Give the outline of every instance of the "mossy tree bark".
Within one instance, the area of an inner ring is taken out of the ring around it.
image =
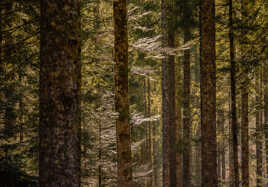
[[[200,53],[201,61],[200,65],[201,71],[201,123],[202,145],[202,187],[217,186],[217,153],[216,130],[216,75],[215,52],[215,0],[202,0],[201,3],[201,29],[201,40]]]
[[[40,140],[39,144],[40,148],[39,159],[39,179],[40,187],[57,187],[61,186],[76,187],[80,187],[80,120],[80,87],[81,75],[80,54],[81,50],[80,45],[80,0],[64,0],[60,1],[48,0],[41,0],[41,21],[40,66],[40,117],[39,136]]]
[[[115,109],[119,116],[116,122],[117,151],[118,161],[118,187],[132,187],[132,178],[131,145],[130,133],[129,114],[128,84],[128,42],[127,19],[127,5],[126,0],[113,1],[114,30],[114,43],[115,73]]]

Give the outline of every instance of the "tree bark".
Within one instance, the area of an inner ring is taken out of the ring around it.
[[[176,186],[176,145],[173,143],[176,139],[176,128],[175,101],[175,75],[174,56],[172,56],[165,54],[165,57],[162,61],[162,108],[163,142],[162,141],[163,149],[163,187],[172,187]],[[174,21],[175,21],[173,13],[174,13],[174,0],[161,0],[161,6],[162,30],[163,37],[162,42],[162,47],[164,48],[169,47],[173,48],[175,43]]]
[[[116,122],[117,151],[118,161],[118,187],[132,187],[132,170],[131,147],[131,139],[129,119],[129,110],[128,87],[128,42],[127,19],[127,5],[126,0],[113,1],[114,30],[114,38],[115,36],[114,45],[115,69],[115,109],[119,116]]]
[[[222,120],[221,124],[222,122],[221,129],[221,134],[223,138],[223,140],[221,146],[221,170],[222,174],[221,172],[222,182],[222,186],[224,186],[226,178],[226,169],[225,154],[225,119],[224,110],[222,114],[221,118],[222,116]]]
[[[196,128],[196,132],[195,136],[198,138],[196,142],[195,143],[195,180],[195,185],[197,186],[201,186],[201,156],[200,158],[201,152],[201,143],[200,139],[201,135],[201,124],[199,120]],[[198,96],[199,92],[198,94],[199,91],[197,87],[200,87],[200,67],[199,52],[198,45],[196,45],[194,51],[195,60],[194,73],[195,76],[194,77],[196,86],[195,86],[193,91],[193,95],[195,95],[194,105],[195,107],[196,108],[200,106],[200,101]]]
[[[238,131],[237,125],[238,127],[237,120],[236,99],[236,71],[235,52],[234,39],[233,18],[233,0],[229,0],[229,30],[230,50],[230,63],[231,67],[230,71],[231,87],[231,125],[232,145],[232,160],[231,173],[232,179],[235,181],[231,181],[233,187],[239,187],[239,176],[238,155],[238,140],[237,129]]]
[[[241,152],[242,161],[241,159],[242,165],[242,186],[244,187],[248,187],[249,185],[249,143],[248,124],[248,87],[247,89],[248,83],[248,76],[245,72],[243,76],[244,79],[242,85],[242,94],[241,92],[242,106],[241,133]]]
[[[39,145],[40,149],[39,158],[39,181],[40,187],[56,187],[61,186],[76,187],[80,187],[80,127],[81,123],[80,112],[80,89],[81,73],[80,54],[81,50],[80,33],[80,0],[64,0],[60,1],[48,0],[41,0],[41,27],[40,56],[40,117],[39,136],[40,140]]]
[[[264,70],[264,128],[263,126],[264,130],[265,142],[264,140],[265,147],[265,151],[266,169],[266,175],[264,176],[267,181],[268,179],[268,60],[265,61]],[[268,185],[268,182],[266,182],[266,185]]]
[[[200,27],[201,35],[201,42],[200,51],[201,61],[200,65],[201,73],[201,123],[202,145],[202,187],[218,186],[217,175],[217,152],[216,129],[216,75],[215,52],[215,0],[202,0],[201,3],[201,29]]]
[[[257,110],[255,115],[256,121],[256,160],[257,164],[256,173],[256,183],[257,187],[261,187],[262,185],[262,145],[262,111],[258,111],[260,110],[258,106],[261,106],[261,68],[258,68],[255,79],[256,93],[256,110]]]
[[[153,158],[152,151],[152,128],[151,121],[149,121],[148,124],[148,160],[150,167],[151,171],[152,169],[152,156]],[[150,119],[151,115],[151,86],[150,79],[148,76],[147,81],[147,102],[148,106],[147,110],[147,114]],[[147,185],[147,187],[152,187],[152,173],[151,173],[148,178]]]
[[[177,187],[182,187],[183,185],[183,179],[182,168],[183,170],[182,158],[183,154],[182,153],[182,115],[181,111],[182,109],[182,102],[181,93],[182,89],[181,76],[181,69],[180,58],[177,58],[178,60],[176,67],[176,107],[177,125],[177,130],[176,135],[177,135],[176,139],[177,151],[176,162],[176,167]]]
[[[247,24],[245,20],[248,19],[248,12],[249,0],[244,0],[246,1],[242,1],[242,18],[244,22],[242,28],[241,45],[242,59],[243,63],[241,67],[241,98],[241,107],[242,112],[241,121],[241,153],[242,161],[241,159],[242,165],[242,187],[249,187],[249,130],[248,126],[249,126],[248,114],[249,106],[248,108],[249,92],[249,87],[248,89],[249,83],[248,66],[246,61],[247,59],[247,48],[246,44],[242,44],[246,38],[247,32],[246,30]]]
[[[191,84],[190,63],[190,49],[184,51],[184,66],[183,93],[183,187],[190,187],[191,185],[191,134],[191,110],[190,106],[191,88]],[[186,25],[184,32],[184,43],[187,43],[191,38],[190,30]]]

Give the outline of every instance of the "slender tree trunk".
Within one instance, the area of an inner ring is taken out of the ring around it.
[[[61,186],[76,187],[80,187],[80,120],[80,92],[81,70],[80,59],[81,45],[79,36],[80,30],[80,0],[64,0],[60,1],[48,0],[41,0],[41,39],[40,50],[41,54],[40,61],[40,118],[39,135],[40,139],[39,168],[39,181],[40,187],[56,187]]]
[[[175,187],[182,187],[183,185],[182,180],[183,182],[182,166],[183,168],[182,159],[182,141],[181,143],[182,137],[182,117],[181,112],[182,106],[181,90],[182,92],[181,73],[181,69],[180,58],[177,58],[178,60],[176,67],[176,107],[177,125],[177,131],[176,136],[177,134],[176,141],[177,149],[176,164],[176,168],[177,186]]]
[[[242,78],[241,87],[241,103],[242,107],[241,126],[241,153],[242,161],[241,159],[242,165],[242,187],[249,187],[249,125],[248,114],[249,106],[248,108],[249,92],[249,78],[246,61],[247,51],[246,53],[247,47],[245,44],[241,44],[241,47],[243,63],[241,67],[241,74]],[[245,22],[246,19],[248,19],[248,10],[249,0],[246,0],[242,1],[242,18]],[[246,23],[243,23],[242,30],[242,35],[241,39],[243,43],[245,38],[246,39],[247,32],[246,31]]]
[[[191,186],[191,134],[191,113],[190,102],[191,90],[190,92],[191,87],[191,83],[190,64],[190,49],[184,51],[184,66],[183,93],[183,187],[187,187]],[[191,38],[190,30],[186,27],[184,31],[184,42],[187,43]]]
[[[145,127],[144,125],[145,131],[145,135],[144,148],[144,152],[143,150],[141,157],[142,155],[142,164],[146,164],[146,163],[148,160],[148,129],[147,125],[148,127],[148,122],[145,122]],[[144,93],[143,97],[144,101],[144,116],[146,119],[147,115],[147,106],[148,108],[147,101],[147,96],[146,98],[147,93],[146,78],[145,76],[144,79],[144,91],[143,89]],[[144,182],[146,183],[146,178],[144,178]]]
[[[165,57],[162,61],[162,105],[163,143],[162,141],[163,149],[163,187],[172,187],[176,186],[176,145],[173,143],[176,139],[176,126],[175,103],[175,73],[174,56],[172,56],[165,54]],[[174,47],[175,42],[174,19],[174,14],[173,16],[174,8],[174,0],[161,0],[161,6],[162,16],[161,14],[162,22],[162,29],[163,37],[162,44],[163,48],[170,47]]]
[[[224,186],[226,178],[226,169],[225,154],[225,117],[224,112],[223,110],[222,116],[222,120],[221,124],[222,122],[221,129],[221,134],[223,138],[223,140],[221,146],[221,166],[222,168],[221,167],[222,174],[221,172],[222,182],[222,186]]]
[[[236,99],[236,71],[235,52],[234,39],[233,18],[233,0],[229,0],[229,26],[230,30],[229,30],[230,50],[230,63],[231,67],[230,71],[231,85],[231,124],[232,144],[232,163],[229,164],[233,165],[230,167],[232,168],[231,173],[232,179],[235,181],[231,181],[234,187],[239,187],[239,175],[238,154],[238,137],[237,132],[238,130],[237,125],[238,127],[237,120]]]
[[[118,187],[132,187],[132,171],[131,146],[129,116],[129,111],[128,88],[128,42],[127,19],[127,5],[126,0],[119,0],[113,2],[114,24],[114,34],[115,38],[114,45],[115,67],[115,106],[116,112],[120,115],[116,121],[117,150],[118,162]]]
[[[216,129],[216,75],[215,52],[215,0],[202,0],[201,3],[201,30],[201,42],[200,51],[201,61],[200,65],[201,71],[201,123],[202,145],[202,187],[207,187],[218,186],[217,177],[217,152]]]
[[[2,43],[2,39],[3,41],[2,34],[2,23],[3,25],[2,18],[3,20],[2,15],[2,8],[3,10],[2,5],[0,5],[0,75],[4,74],[3,73],[2,60],[2,46],[3,48]]]
[[[241,95],[242,103],[242,111],[241,134],[241,142],[242,160],[242,186],[244,187],[248,187],[249,185],[249,144],[248,125],[248,91],[247,84],[245,83],[248,78],[248,74],[244,74],[244,79],[245,79],[242,85],[242,91]]]
[[[229,187],[234,187],[234,173],[233,156],[233,146],[232,129],[232,117],[231,112],[230,112],[229,113],[229,117],[228,115],[229,121],[229,140],[228,138],[229,144],[229,156],[228,154],[229,158]],[[231,110],[231,99],[229,99],[229,111],[232,111]],[[231,92],[230,91],[229,96],[231,96]]]
[[[159,143],[156,139],[157,131],[157,122],[152,122],[154,123],[152,128],[153,136],[152,140],[153,142],[153,186],[157,186],[156,187],[160,186],[159,181],[159,166],[158,168],[159,164],[158,160],[159,156],[158,157],[159,149]]]
[[[152,125],[150,120],[148,123],[148,158],[150,169],[151,171],[152,169],[152,156],[153,158],[152,151]],[[148,87],[147,92],[148,90],[147,97],[148,107],[147,111],[148,113],[148,117],[151,117],[151,86],[150,79],[148,76],[147,81],[147,85]],[[152,173],[151,173],[148,178],[147,186],[150,187],[152,187]]]
[[[225,132],[224,128],[225,124],[225,119],[224,110],[222,107],[218,112],[218,126],[220,138],[219,137],[218,150],[218,176],[220,183],[219,187],[220,186],[224,186],[225,176],[225,141]]]
[[[267,182],[266,183],[267,187],[268,185],[268,60],[265,61],[264,70],[264,128],[263,126],[264,130],[265,142],[264,140],[265,146],[265,151],[266,169],[266,175],[264,176]]]
[[[259,107],[257,107],[256,110],[256,117],[255,115],[256,121],[256,160],[257,164],[256,173],[256,183],[257,187],[261,187],[262,185],[262,145],[262,121],[262,112],[257,110],[259,110]],[[256,93],[256,106],[260,106],[261,104],[261,79],[260,81],[261,67],[259,71],[257,70],[255,79]]]
[[[102,140],[101,142],[102,138],[101,140],[102,130],[101,124],[102,123],[98,122],[99,124],[99,128],[98,126],[99,133],[98,131],[99,135],[98,134],[99,138],[99,143],[98,158],[98,163],[99,161],[98,168],[98,186],[101,187],[102,187],[102,164],[101,166],[102,158]]]
[[[94,19],[95,17],[94,25],[94,29],[97,34],[95,34],[94,39],[94,55],[95,53],[94,59],[97,63],[99,62],[98,53],[99,55],[98,38],[98,32],[100,28],[100,16],[99,12],[100,6],[100,0],[96,0],[96,4],[94,7]],[[103,183],[102,170],[102,133],[102,126],[100,121],[99,120],[97,121],[98,127],[98,140],[99,138],[98,147],[98,186],[100,187],[104,186],[101,184]]]
[[[218,182],[218,187],[221,187],[222,186],[221,179],[221,168],[222,170],[221,165],[221,155],[222,157],[221,152],[221,142],[219,139],[217,146],[217,150],[218,148],[217,153],[217,166],[218,180],[219,184]]]
[[[20,117],[19,121],[20,119],[19,124],[20,124],[19,131],[19,140],[21,141],[18,141],[22,144],[23,143],[24,135],[24,131],[23,133],[24,129],[23,130],[24,126],[24,104],[22,98],[21,99],[19,103]]]
[[[201,156],[200,158],[201,152],[201,142],[199,139],[199,137],[201,137],[201,125],[199,121],[198,122],[195,136],[198,138],[198,140],[195,144],[196,149],[195,152],[195,185],[197,186],[201,186]],[[193,93],[195,96],[194,104],[195,108],[199,108],[200,104],[199,98],[198,95],[199,95],[197,87],[200,87],[200,66],[199,61],[198,46],[195,46],[194,54],[195,58],[194,75],[195,80],[195,84],[196,84],[194,88]]]

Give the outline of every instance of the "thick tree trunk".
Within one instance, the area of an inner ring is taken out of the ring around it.
[[[117,149],[118,163],[118,187],[132,187],[132,171],[131,146],[129,116],[129,111],[128,88],[128,42],[127,19],[127,5],[126,0],[119,0],[113,2],[114,26],[114,34],[115,38],[114,45],[115,69],[115,109],[119,116],[116,122]]]
[[[175,73],[174,56],[172,56],[165,54],[165,57],[162,61],[162,110],[163,140],[162,145],[163,143],[163,187],[172,187],[176,186],[176,145],[173,143],[176,139],[176,126],[175,103]],[[163,35],[162,46],[163,48],[170,47],[174,47],[175,40],[174,23],[174,17],[173,13],[174,7],[174,0],[161,0],[161,6],[162,16],[161,14],[162,22],[162,31]]]
[[[191,185],[191,134],[191,111],[190,104],[191,90],[190,92],[191,87],[191,83],[190,64],[190,49],[184,51],[184,65],[183,72],[184,70],[183,89],[183,187],[190,187]],[[186,27],[184,31],[184,42],[187,43],[191,38],[190,30]]]
[[[41,25],[40,66],[40,118],[39,135],[40,139],[39,168],[39,182],[41,187],[56,187],[61,186],[76,187],[80,186],[80,94],[81,69],[80,60],[80,40],[79,36],[80,30],[80,0],[64,0],[60,1],[48,0],[41,0]]]
[[[200,51],[201,61],[200,65],[201,71],[201,123],[202,145],[202,187],[218,186],[217,175],[217,153],[216,130],[216,75],[215,52],[215,0],[202,0],[201,3],[201,42]]]
[[[230,165],[233,165],[229,168],[232,168],[231,171],[232,180],[231,182],[233,187],[239,187],[239,176],[238,155],[238,137],[237,132],[238,130],[237,125],[238,127],[237,120],[236,99],[236,71],[235,52],[234,39],[233,18],[233,0],[229,0],[229,28],[230,52],[230,63],[231,67],[230,71],[231,87],[231,125],[232,145],[232,159]]]

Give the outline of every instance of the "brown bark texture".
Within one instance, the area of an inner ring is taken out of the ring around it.
[[[262,110],[261,112],[258,106],[262,105],[261,104],[261,83],[262,85],[261,78],[261,68],[260,66],[257,70],[255,79],[256,99],[256,103],[255,105],[257,106],[256,109],[257,110],[255,115],[256,121],[256,160],[257,164],[256,171],[256,183],[257,187],[261,187],[262,185],[262,164],[263,166],[262,157],[262,133],[263,135],[262,126]]]
[[[163,148],[163,171],[163,187],[172,187],[176,186],[176,144],[173,143],[176,139],[176,125],[175,102],[175,73],[174,56],[172,56],[165,54],[165,57],[162,61],[162,110],[163,140],[162,144]],[[173,10],[174,10],[174,0],[162,0],[161,3],[162,35],[163,33],[162,46],[163,48],[170,47],[174,47],[175,43],[174,20]]]
[[[190,49],[184,51],[184,66],[183,70],[184,74],[183,81],[183,187],[187,187],[191,186],[191,134],[191,110],[190,106],[191,88],[191,84],[190,63]],[[184,43],[187,43],[191,38],[190,29],[186,27],[184,31]]]
[[[202,0],[201,3],[200,19],[201,23],[201,29],[200,27],[201,35],[200,57],[201,59],[200,65],[201,79],[201,129],[202,143],[202,187],[214,187],[218,186],[217,177],[217,153],[216,130],[216,75],[215,52],[215,0]]]
[[[119,0],[117,1],[113,1],[114,32],[114,53],[115,65],[114,69],[115,73],[115,109],[119,116],[116,122],[117,153],[118,165],[118,187],[132,187],[132,171],[131,146],[129,116],[129,110],[128,87],[128,41],[127,18],[127,5],[126,0]]]
[[[183,154],[182,153],[182,115],[181,110],[182,112],[182,96],[181,91],[182,93],[181,68],[182,70],[179,57],[178,59],[177,57],[178,61],[176,65],[176,109],[177,123],[176,142],[177,147],[176,160],[176,172],[177,186],[175,187],[182,187],[183,183],[182,184],[183,179],[182,168],[183,170],[182,158]]]
[[[242,187],[249,187],[249,125],[248,112],[249,108],[248,104],[249,98],[249,77],[248,73],[249,71],[249,67],[247,63],[247,45],[245,44],[244,43],[247,37],[246,38],[247,33],[246,29],[248,23],[245,21],[249,18],[248,17],[249,0],[244,0],[242,1],[241,2],[242,22],[242,26],[241,47],[242,58],[241,73],[241,111],[241,157]]]
[[[236,72],[235,51],[234,39],[233,18],[233,0],[229,0],[229,30],[230,50],[230,61],[231,67],[230,71],[231,85],[231,126],[232,146],[232,162],[229,164],[233,165],[231,167],[231,173],[232,179],[235,181],[231,181],[233,187],[239,187],[239,175],[238,154],[238,137],[237,132],[238,128],[236,127],[238,126],[237,121],[236,99]]]
[[[265,140],[264,142],[265,146],[265,158],[264,158],[266,161],[266,173],[264,177],[265,177],[266,181],[268,181],[268,60],[266,60],[264,68],[264,125],[263,125]],[[268,185],[268,182],[265,184]]]
[[[39,144],[40,148],[39,159],[39,176],[40,187],[57,187],[61,186],[72,187],[80,187],[80,95],[81,68],[80,63],[80,0],[64,0],[60,1],[48,0],[41,0],[41,21],[40,66],[40,109]]]

